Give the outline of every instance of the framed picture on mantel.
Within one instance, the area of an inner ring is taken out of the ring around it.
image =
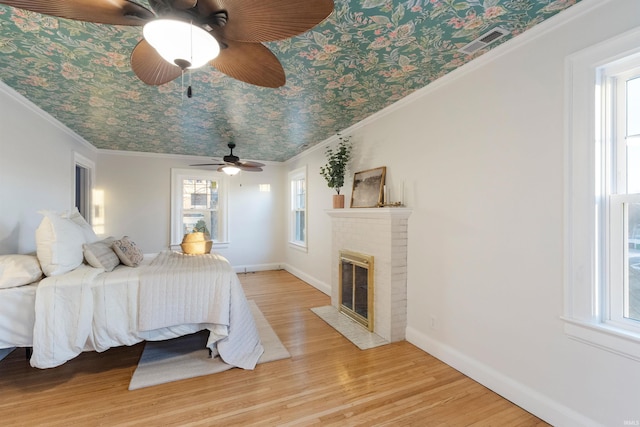
[[[354,174],[352,194],[350,208],[365,208],[378,207],[383,201],[383,191],[385,183],[386,167],[381,167],[358,172]]]

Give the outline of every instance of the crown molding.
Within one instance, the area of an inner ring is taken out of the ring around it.
[[[98,155],[113,155],[117,156],[140,157],[153,158],[172,159],[176,159],[188,161],[196,161],[201,162],[205,159],[211,159],[217,157],[222,158],[222,156],[208,156],[186,155],[181,154],[159,153],[132,151],[121,150],[101,149],[97,149]],[[247,159],[243,158],[240,160],[249,161],[254,161],[262,163],[266,165],[275,166],[282,165],[283,162]]]
[[[514,51],[560,27],[608,3],[612,3],[615,0],[583,0],[578,3],[529,29],[448,73],[390,105],[342,131],[343,135],[349,135],[366,126],[378,120],[403,108],[441,88],[452,83],[466,75],[485,66],[503,56]],[[337,140],[337,136],[332,136],[291,158],[283,163],[287,164],[308,155],[319,149],[327,147]]]
[[[95,153],[97,153],[98,149],[79,135],[62,123],[57,119],[42,109],[5,83],[0,80],[0,91],[30,111],[66,134],[76,142],[80,144]]]

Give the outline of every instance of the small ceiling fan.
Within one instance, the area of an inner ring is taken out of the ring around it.
[[[216,170],[218,171],[227,173],[229,175],[234,175],[240,172],[240,171],[257,172],[263,171],[262,167],[266,165],[258,162],[248,161],[241,161],[238,156],[233,155],[233,150],[236,146],[235,142],[230,142],[226,145],[230,148],[230,154],[223,157],[223,161],[217,160],[213,163],[193,164],[189,166],[222,166]]]
[[[186,70],[209,64],[230,77],[254,85],[273,88],[283,86],[286,80],[283,68],[276,56],[261,43],[289,38],[307,31],[321,22],[330,15],[335,6],[332,0],[148,0],[149,9],[131,0],[0,0],[1,4],[58,17],[102,24],[140,26],[144,25],[143,32],[144,37],[132,51],[131,63],[134,73],[145,83],[151,85],[161,85],[176,79]],[[179,37],[184,37],[184,43],[176,43]]]

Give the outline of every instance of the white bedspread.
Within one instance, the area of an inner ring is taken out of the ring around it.
[[[35,321],[35,298],[38,282],[18,287],[3,289],[0,292],[0,349],[19,347],[31,347],[33,340],[33,329]]]
[[[32,366],[40,368],[48,368],[58,366],[75,357],[85,349],[92,330],[93,300],[91,288],[92,281],[104,270],[82,265],[72,271],[58,276],[47,277],[41,280],[36,293],[35,304],[35,321],[33,333],[33,352],[30,362]]]
[[[166,251],[137,268],[121,266],[108,273],[85,266],[60,276],[44,279],[46,290],[36,298],[37,313],[45,313],[43,317],[37,314],[34,341],[34,354],[31,360],[32,366],[41,368],[57,366],[76,356],[84,350],[103,351],[115,346],[132,345],[144,340],[158,341],[173,338],[206,329],[211,331],[207,345],[228,364],[246,369],[253,369],[263,351],[254,321],[239,280],[226,259],[218,255],[206,256],[187,256]],[[192,259],[183,263],[185,257]],[[58,303],[51,306],[51,300]]]
[[[202,323],[229,325],[231,289],[237,276],[226,259],[217,254],[189,255],[167,251],[159,254],[151,263],[140,278],[138,330],[147,331],[183,324]]]

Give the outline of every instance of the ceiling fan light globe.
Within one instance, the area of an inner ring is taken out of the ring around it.
[[[224,173],[231,176],[238,174],[241,170],[240,168],[233,166],[225,166],[221,168]]]
[[[217,41],[210,33],[199,27],[183,21],[168,19],[157,19],[147,23],[143,28],[143,35],[146,41],[168,62],[182,68],[194,69],[204,66],[211,60],[216,58],[221,50]]]

